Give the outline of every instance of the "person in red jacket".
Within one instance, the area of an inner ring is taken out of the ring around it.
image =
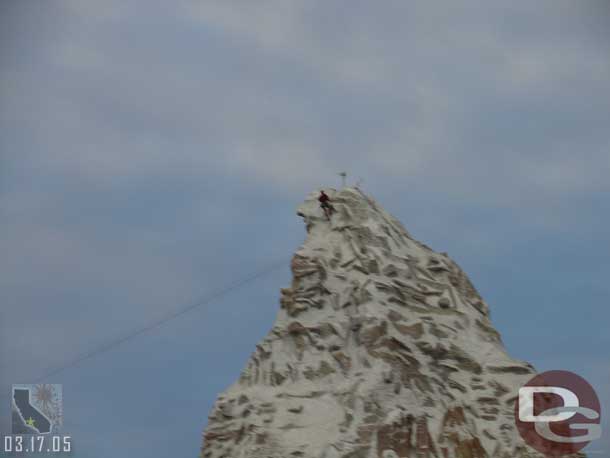
[[[318,199],[320,203],[320,207],[323,209],[324,213],[329,220],[330,220],[330,216],[334,210],[333,206],[330,203],[330,199],[328,195],[322,190],[321,189],[319,198]]]

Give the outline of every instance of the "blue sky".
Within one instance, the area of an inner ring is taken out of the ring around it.
[[[24,2],[8,0],[0,5],[0,218],[2,222],[0,278],[0,390],[6,406],[11,383],[27,383],[40,373],[127,333],[294,252],[306,233],[294,207],[315,187],[340,184],[336,172],[343,170],[403,223],[415,237],[459,261],[489,304],[493,320],[512,356],[532,362],[538,370],[567,369],[583,375],[595,386],[605,408],[610,407],[610,290],[608,194],[610,190],[610,9],[605,1],[430,2],[236,1],[175,2],[81,1]],[[207,415],[217,394],[235,380],[258,340],[269,330],[278,308],[279,288],[289,284],[288,260],[281,270],[48,380],[64,385],[65,421],[78,457],[197,456]],[[610,457],[609,434],[588,448]],[[0,416],[0,433],[9,432],[9,412]],[[128,402],[137,416],[124,413]]]

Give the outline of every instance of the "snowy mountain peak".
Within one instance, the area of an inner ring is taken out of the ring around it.
[[[202,449],[203,458],[372,458],[437,457],[441,458],[532,457],[541,456],[524,445],[515,427],[513,410],[518,388],[535,374],[531,365],[510,358],[489,318],[488,307],[459,266],[445,254],[440,254],[412,238],[398,221],[357,188],[345,188],[339,191],[325,189],[335,210],[328,221],[320,207],[315,191],[296,210],[306,223],[307,238],[291,259],[292,285],[281,290],[280,309],[272,330],[256,347],[238,381],[220,395],[209,418]]]

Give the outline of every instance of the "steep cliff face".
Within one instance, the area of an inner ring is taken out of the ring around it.
[[[531,365],[508,356],[489,318],[488,307],[459,266],[444,253],[437,253],[411,237],[399,222],[358,189],[348,188],[339,191],[327,190],[337,211],[327,222],[313,192],[297,210],[307,226],[307,238],[292,259],[292,286],[281,290],[280,309],[272,330],[256,347],[238,381],[219,397],[210,415],[201,454],[205,458],[356,458],[437,457],[441,458],[536,457],[541,455],[524,446],[514,424],[513,410],[518,388],[535,374]]]

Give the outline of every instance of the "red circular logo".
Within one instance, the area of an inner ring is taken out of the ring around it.
[[[515,419],[518,430],[526,443],[547,456],[560,456],[577,452],[586,446],[591,441],[601,436],[601,411],[599,399],[591,385],[581,377],[568,371],[554,370],[537,375],[520,388],[518,397],[515,403]]]

